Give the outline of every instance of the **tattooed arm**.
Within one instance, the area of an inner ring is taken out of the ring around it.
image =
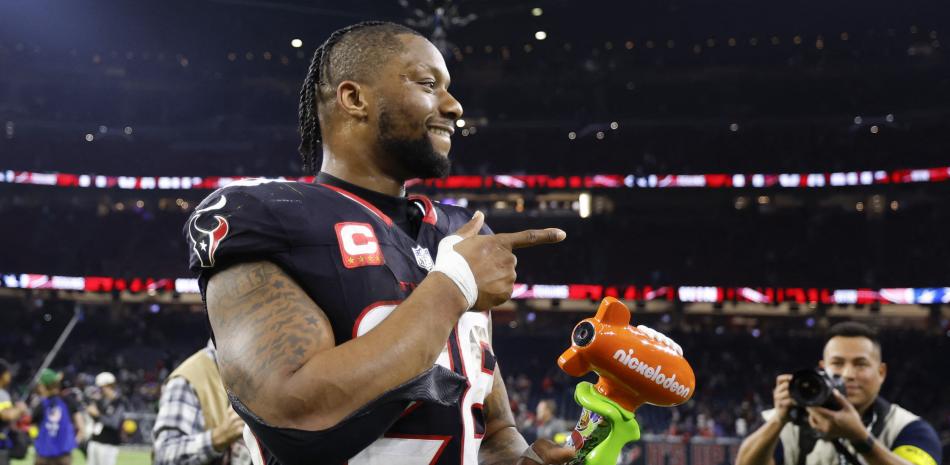
[[[469,304],[457,285],[445,273],[434,271],[381,323],[363,336],[336,346],[329,321],[319,306],[280,268],[268,261],[233,265],[213,275],[207,284],[206,297],[209,317],[217,342],[219,367],[225,385],[258,416],[271,425],[308,430],[325,430],[371,401],[431,368],[456,323]],[[478,235],[485,217],[477,212],[470,221],[454,233],[464,239],[452,247],[468,264],[477,288],[476,309],[485,310],[510,299],[515,278],[515,258],[512,249],[562,241],[566,234],[556,229],[532,230],[496,235]]]
[[[506,388],[499,367],[496,362],[492,391],[485,400],[484,409],[486,421],[486,429],[485,436],[480,446],[478,458],[480,465],[503,465],[507,464],[532,465],[537,463],[550,464],[563,464],[574,458],[574,449],[559,447],[551,441],[546,439],[540,439],[534,442],[530,447],[542,462],[524,457],[529,446],[524,438],[516,428],[514,416],[511,410]]]
[[[479,450],[479,465],[514,464],[522,454],[529,446],[515,426],[515,420],[510,405],[504,381],[500,373],[500,368],[496,363],[492,390],[485,401],[484,408],[486,419],[486,433]]]
[[[329,320],[318,305],[279,267],[269,262],[255,262],[236,265],[214,274],[207,287],[207,305],[212,328],[215,334],[219,365],[225,385],[262,419],[273,425],[310,430],[323,430],[335,424],[370,401],[430,368],[444,345],[449,333],[466,306],[463,296],[449,279],[440,273],[433,273],[385,320],[364,336],[336,347]]]
[[[529,446],[524,438],[516,428],[513,414],[511,410],[505,384],[500,372],[500,367],[496,365],[492,390],[485,402],[484,406],[486,418],[486,434],[479,450],[479,465],[492,465],[513,464],[532,465],[536,463],[553,464],[561,464],[567,462],[575,456],[573,449],[561,447],[546,439],[539,439],[530,446],[543,462],[538,462],[522,457]]]

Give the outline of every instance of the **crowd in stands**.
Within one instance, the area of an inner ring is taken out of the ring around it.
[[[644,406],[636,413],[643,432],[683,437],[741,437],[754,430],[761,420],[758,413],[771,406],[775,376],[814,366],[821,355],[826,319],[810,317],[743,319],[727,316],[716,317],[634,314],[636,321],[660,329],[680,343],[697,376],[695,395],[687,404],[672,408]],[[172,368],[208,341],[205,317],[200,308],[176,306],[156,309],[150,305],[118,304],[110,307],[92,306],[83,311],[81,320],[51,365],[65,373],[66,387],[82,398],[81,392],[93,383],[94,374],[107,370],[115,374],[118,387],[133,413],[155,413],[162,383]],[[568,346],[570,328],[586,314],[538,311],[516,327],[496,323],[493,343],[519,429],[529,438],[550,437],[571,429],[581,410],[573,399],[573,388],[581,380],[568,377],[556,367],[556,358]],[[950,392],[941,388],[940,372],[950,345],[950,322],[944,321],[936,325],[882,329],[883,356],[889,371],[881,395],[921,415],[938,429],[945,444],[950,443]],[[0,357],[13,362],[17,368],[11,393],[27,383],[74,312],[75,302],[2,299],[0,305],[5,330],[0,335]],[[126,439],[148,440],[139,433]]]
[[[839,288],[943,287],[950,283],[950,272],[944,264],[950,259],[950,250],[939,225],[950,223],[950,210],[945,202],[948,186],[937,184],[879,190],[825,191],[814,193],[697,191],[691,192],[629,194],[615,189],[594,192],[614,203],[613,211],[583,219],[572,215],[547,215],[537,210],[523,214],[494,214],[491,203],[469,206],[484,209],[493,230],[500,232],[542,227],[560,227],[568,233],[568,241],[556,246],[561,253],[550,253],[550,248],[520,250],[519,279],[532,284],[590,283],[595,284],[762,286]],[[95,276],[172,278],[193,277],[187,266],[187,246],[182,231],[187,217],[208,191],[190,191],[186,193],[80,192],[40,187],[0,186],[0,191],[11,193],[0,198],[0,216],[17,219],[0,225],[0,242],[19,246],[0,248],[0,273],[28,273]],[[883,210],[875,216],[870,213],[872,195],[882,195]],[[188,210],[176,205],[177,195],[184,195]],[[597,242],[616,246],[588,249],[585,245]],[[862,212],[854,207],[859,203],[868,207]]]

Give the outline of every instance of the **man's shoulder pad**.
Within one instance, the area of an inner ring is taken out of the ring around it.
[[[466,208],[454,205],[450,205],[437,202],[433,202],[438,210],[440,210],[445,218],[445,229],[449,234],[460,228],[473,218],[474,212]],[[479,234],[493,234],[492,230],[488,227],[487,220]]]
[[[263,257],[294,245],[303,237],[318,240],[313,234],[307,235],[306,231],[320,231],[324,229],[312,227],[322,219],[312,213],[327,210],[323,207],[328,198],[315,185],[288,181],[257,178],[250,178],[237,181],[215,191],[202,201],[195,209],[184,226],[184,234],[189,247],[191,269],[214,268],[219,261],[246,256],[259,255]]]

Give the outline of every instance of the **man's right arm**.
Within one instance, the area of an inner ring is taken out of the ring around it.
[[[270,261],[234,265],[211,276],[206,290],[207,306],[218,349],[218,362],[225,385],[252,411],[266,422],[276,426],[308,430],[325,430],[372,401],[431,368],[461,315],[469,308],[469,302],[454,280],[446,274],[434,271],[384,320],[368,333],[337,346],[328,317],[295,281]],[[506,301],[510,297],[515,277],[515,257],[510,251],[515,248],[558,242],[564,239],[563,231],[548,229],[479,237],[484,215],[478,213],[456,233],[464,239],[453,247],[464,259],[474,277],[478,296],[474,307],[483,310]]]
[[[272,425],[309,430],[322,430],[332,426],[367,403],[429,369],[444,346],[453,327],[466,308],[466,301],[449,279],[437,273],[424,280],[409,297],[373,330],[357,339],[336,347],[329,319],[317,304],[279,267],[269,262],[255,262],[232,266],[214,275],[207,286],[207,306],[216,341],[219,367],[226,386],[252,411]]]

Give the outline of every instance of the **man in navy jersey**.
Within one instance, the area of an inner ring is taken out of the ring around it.
[[[185,227],[192,269],[197,272],[216,344],[221,375],[236,411],[247,423],[246,437],[256,464],[307,465],[321,463],[376,464],[504,464],[565,463],[574,452],[542,440],[529,446],[516,429],[499,368],[492,351],[490,308],[509,300],[515,278],[515,248],[560,242],[566,234],[556,228],[492,235],[482,214],[432,202],[424,196],[405,196],[404,183],[409,179],[447,176],[452,135],[463,108],[449,92],[449,74],[439,50],[415,31],[392,23],[362,23],[336,31],[315,53],[300,96],[301,147],[305,168],[314,172],[322,152],[320,171],[314,184],[247,179],[214,192],[198,206]]]

